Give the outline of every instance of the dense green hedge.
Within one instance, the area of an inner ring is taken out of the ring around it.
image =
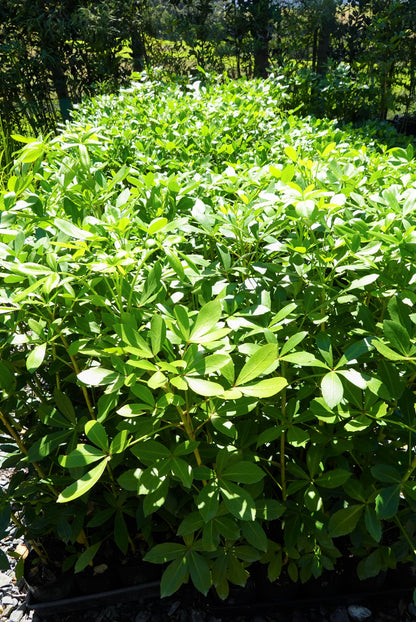
[[[248,82],[150,82],[145,76],[117,96],[103,96],[84,104],[55,140],[26,142],[1,201],[1,304],[0,419],[3,447],[11,454],[2,464],[18,469],[1,500],[2,529],[11,517],[39,549],[44,534],[53,533],[67,544],[68,564],[81,571],[112,536],[120,550],[145,550],[148,562],[168,563],[162,579],[162,595],[173,593],[189,577],[203,594],[213,585],[222,598],[228,594],[229,582],[244,585],[253,562],[265,564],[271,582],[287,572],[292,579],[305,581],[340,563],[339,558],[355,556],[361,579],[412,558],[415,541],[416,512],[415,454],[416,302],[416,169],[412,147],[385,125],[344,131],[334,123],[280,113],[285,91],[278,79]]]

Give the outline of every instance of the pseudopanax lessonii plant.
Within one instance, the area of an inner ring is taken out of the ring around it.
[[[169,595],[190,579],[204,595],[212,587],[225,599],[230,583],[244,586],[254,561],[263,564],[271,582],[287,572],[293,581],[304,581],[335,568],[342,556],[354,556],[362,579],[412,559],[416,525],[415,455],[416,302],[416,170],[411,143],[388,149],[378,143],[375,126],[346,134],[333,123],[278,114],[284,90],[278,79],[249,82],[163,82],[142,77],[127,90],[85,103],[56,139],[26,141],[0,204],[1,313],[0,416],[3,464],[16,470],[1,498],[1,529],[13,522],[42,553],[42,537],[50,533],[65,543],[76,573],[87,566],[110,539],[123,553],[141,550],[149,562],[164,564],[161,595]]]

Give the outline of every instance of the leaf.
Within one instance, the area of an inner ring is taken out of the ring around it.
[[[74,567],[74,573],[78,573],[85,569],[93,560],[101,545],[101,541],[90,546],[78,557]]]
[[[356,504],[340,510],[339,510],[332,515],[329,521],[329,532],[332,537],[344,536],[353,532],[361,516],[365,506],[361,504]]]
[[[400,483],[402,479],[400,472],[394,467],[388,465],[378,464],[371,467],[371,473],[373,477],[377,480],[381,482],[392,483]]]
[[[380,542],[382,535],[382,526],[379,518],[378,517],[374,508],[368,505],[367,505],[365,509],[365,524],[369,534],[376,542]]]
[[[279,358],[280,360],[285,361],[302,366],[314,366],[323,368],[328,369],[327,365],[318,359],[312,354],[307,352],[293,352]]]
[[[110,384],[114,382],[119,378],[119,374],[117,372],[100,367],[92,367],[81,372],[77,374],[77,378],[84,384],[92,386],[97,386],[106,385]]]
[[[124,452],[128,445],[129,439],[129,434],[128,430],[123,430],[117,434],[111,443],[110,448],[110,455],[112,455]]]
[[[177,535],[182,536],[188,535],[194,533],[202,528],[204,524],[204,521],[199,512],[192,512],[185,517],[180,524],[177,531]]]
[[[246,461],[240,461],[225,468],[220,474],[220,478],[233,481],[238,483],[249,484],[256,483],[262,480],[266,474],[260,467],[253,463]]]
[[[341,381],[339,377],[336,372],[329,372],[322,378],[321,385],[322,395],[324,400],[328,406],[332,409],[340,403],[343,397],[343,386]]]
[[[229,512],[241,520],[246,521],[254,521],[256,512],[255,507],[255,503],[251,495],[246,490],[230,481],[222,481],[220,485],[221,489],[221,494],[225,505]]]
[[[223,387],[218,383],[188,376],[184,376],[184,378],[191,389],[193,391],[197,394],[207,397],[215,396],[219,396],[224,393]]]
[[[404,356],[399,354],[390,348],[382,342],[377,339],[373,341],[374,348],[384,357],[389,360],[395,361],[399,361],[404,360]]]
[[[219,502],[219,491],[216,482],[211,482],[202,488],[197,498],[197,506],[200,513],[206,523],[210,521],[216,514],[218,510]]]
[[[63,467],[71,469],[74,468],[84,467],[97,461],[105,457],[105,453],[100,449],[92,445],[84,444],[78,444],[76,448],[67,455],[62,455],[58,457],[59,464]]]
[[[121,552],[126,556],[129,544],[129,535],[128,530],[122,511],[118,510],[115,515],[114,522],[114,540]]]
[[[145,555],[143,558],[143,561],[159,564],[168,562],[174,560],[178,558],[182,558],[186,553],[187,548],[184,544],[167,542],[155,546],[149,551]]]
[[[160,315],[154,315],[151,320],[150,340],[151,344],[151,348],[154,355],[158,354],[162,348],[165,340],[166,334],[166,327],[165,323],[163,319]]]
[[[260,347],[249,359],[245,364],[240,372],[236,381],[236,386],[242,385],[252,380],[262,374],[273,365],[277,358],[277,344],[267,344],[267,345]]]
[[[191,551],[188,557],[188,567],[191,579],[194,585],[200,592],[206,596],[211,586],[211,576],[208,562],[199,554],[194,551]]]
[[[379,519],[390,519],[394,517],[397,513],[400,500],[400,485],[394,485],[386,488],[382,489],[380,493],[377,495],[375,504],[376,513]]]
[[[350,291],[354,289],[362,289],[368,285],[372,284],[373,283],[378,279],[380,275],[378,274],[370,274],[365,276],[358,279],[353,280],[349,287],[347,287],[345,291]]]
[[[53,451],[67,440],[68,440],[72,433],[71,430],[66,429],[65,430],[61,430],[46,435],[40,439],[39,439],[29,448],[27,456],[29,462],[37,462],[50,455]]]
[[[197,343],[200,337],[207,335],[217,324],[221,317],[222,310],[220,301],[215,300],[207,303],[202,307],[198,314],[190,335],[189,341]]]
[[[157,232],[161,230],[166,226],[168,222],[167,218],[163,217],[160,217],[153,220],[152,221],[149,226],[147,232],[149,236],[150,236]]]
[[[131,446],[130,450],[137,458],[145,463],[145,464],[149,462],[151,464],[157,460],[165,458],[169,458],[170,452],[168,448],[158,441],[149,440],[143,442],[137,443]]]
[[[390,320],[383,320],[383,328],[384,334],[387,338],[390,343],[396,350],[400,352],[404,355],[408,355],[411,346],[410,342],[410,338],[406,329],[402,325],[397,322]]]
[[[241,525],[242,534],[249,544],[258,549],[262,551],[266,552],[268,547],[267,536],[265,532],[261,526],[259,522],[255,521],[252,522],[244,521]]]
[[[109,443],[105,428],[102,424],[94,420],[90,420],[85,425],[85,433],[88,439],[93,443],[103,450],[104,452],[108,451]]]
[[[29,372],[32,373],[37,370],[43,362],[45,357],[46,351],[46,342],[35,347],[30,353],[26,361],[26,367]]]
[[[280,351],[280,357],[283,356],[289,352],[297,346],[308,334],[306,331],[303,331],[291,336],[283,345]]]
[[[160,593],[162,598],[170,596],[178,590],[182,584],[186,582],[188,577],[188,573],[186,559],[183,557],[177,559],[169,564],[169,565],[164,572],[161,579]]]
[[[92,233],[81,229],[76,226],[71,222],[56,217],[53,221],[54,225],[61,231],[70,237],[74,238],[78,240],[86,240],[95,236]]]
[[[284,149],[285,154],[295,163],[297,162],[297,153],[293,146],[289,145],[286,145]]]
[[[97,483],[105,469],[109,458],[107,457],[95,467],[89,471],[82,477],[78,480],[64,489],[57,498],[57,503],[65,503],[73,500],[83,495]]]
[[[259,382],[254,385],[239,386],[238,389],[242,394],[252,397],[265,398],[270,397],[278,393],[286,387],[288,383],[286,379],[282,377],[275,377],[259,381]]]
[[[330,471],[325,472],[315,480],[316,485],[321,486],[325,488],[332,489],[341,486],[351,477],[352,473],[345,469],[337,468]]]
[[[171,470],[173,474],[181,480],[185,488],[190,488],[192,484],[193,478],[192,469],[191,465],[186,462],[182,459],[175,456],[171,461]]]

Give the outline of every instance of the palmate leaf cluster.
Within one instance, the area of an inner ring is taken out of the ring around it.
[[[102,96],[82,105],[57,138],[47,141],[15,137],[25,142],[1,200],[1,286],[0,426],[6,465],[17,470],[1,499],[1,527],[5,530],[11,517],[33,542],[51,533],[67,544],[69,562],[79,571],[91,562],[110,537],[122,552],[142,550],[147,561],[164,564],[162,595],[169,595],[190,579],[204,595],[213,586],[221,597],[227,597],[230,583],[244,586],[253,562],[263,563],[272,582],[287,572],[292,580],[306,581],[336,567],[342,557],[354,555],[361,579],[412,559],[415,539],[416,486],[415,482],[416,274],[416,170],[412,144],[390,147],[396,136],[384,128],[383,144],[374,125],[347,133],[332,122],[279,113],[285,90],[277,78],[261,81],[150,81],[144,75],[117,96]]]

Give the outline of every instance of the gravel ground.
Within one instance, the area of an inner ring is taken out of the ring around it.
[[[65,609],[46,618],[40,616],[27,607],[27,595],[23,579],[17,583],[14,577],[15,560],[11,558],[11,569],[0,573],[0,622],[227,622],[231,620],[235,622],[416,622],[416,608],[411,601],[411,593],[400,596],[387,596],[382,590],[370,599],[363,596],[352,599],[340,598],[339,602],[334,601],[323,603],[315,602],[303,607],[301,602],[285,609],[276,604],[258,603],[241,603],[241,593],[225,605],[218,602],[206,600],[199,594],[186,587],[179,593],[167,599],[147,598],[126,603],[116,602],[110,606],[90,608],[72,612]],[[24,543],[11,534],[0,544],[8,550],[15,550]],[[0,487],[6,487],[10,476],[10,470],[0,468]]]

